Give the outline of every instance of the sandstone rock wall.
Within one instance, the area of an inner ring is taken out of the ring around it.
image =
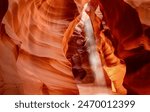
[[[0,23],[0,94],[80,94],[98,94],[102,93],[113,94],[110,88],[98,88],[92,85],[92,84],[77,86],[75,72],[79,75],[79,72],[83,73],[80,78],[85,75],[83,71],[73,71],[71,67],[75,68],[73,63],[67,59],[66,55],[63,50],[64,46],[69,44],[67,43],[62,43],[66,30],[73,20],[81,13],[83,6],[89,0],[7,0],[1,0],[0,3]],[[126,61],[127,70],[124,82],[124,86],[128,89],[128,94],[150,94],[150,75],[149,71],[150,55],[150,42],[149,38],[150,12],[149,8],[150,0],[123,0],[128,3],[127,5],[122,0],[114,0],[112,4],[106,0],[98,0],[103,7],[102,11],[106,12],[105,24],[108,25],[113,36],[109,38],[114,46],[116,55]],[[82,64],[86,69],[88,78],[81,81],[82,83],[88,81],[93,81],[93,75],[91,72],[90,67],[87,63],[88,53],[83,54],[81,59],[85,62],[85,66],[82,61]],[[99,27],[102,25],[96,21],[92,27]],[[113,70],[109,69],[110,73],[115,70],[119,70],[116,65]],[[104,53],[101,46],[99,41],[99,48],[102,53]],[[70,47],[72,50],[74,46],[70,41]],[[106,38],[103,44],[106,45]],[[75,43],[75,38],[71,40]],[[77,44],[82,44],[80,40]],[[112,11],[110,14],[109,12],[112,7]],[[83,49],[78,50],[82,53]],[[97,6],[99,4],[95,2]],[[74,30],[72,27],[71,31]]]

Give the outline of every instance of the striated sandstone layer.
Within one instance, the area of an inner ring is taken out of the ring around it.
[[[70,64],[63,54],[62,47],[62,42],[63,34],[69,23],[69,22],[73,20],[75,16],[78,12],[75,2],[72,0],[65,1],[53,0],[9,0],[9,5],[8,10],[3,20],[3,24],[5,24],[5,30],[7,32],[3,34],[10,40],[13,45],[14,49],[17,49],[15,54],[12,50],[8,51],[13,55],[14,60],[9,59],[8,61],[15,64],[13,66],[16,73],[10,71],[10,73],[2,74],[3,77],[8,76],[3,79],[9,79],[9,76],[14,74],[20,78],[15,78],[15,80],[21,81],[21,84],[18,84],[20,92],[19,94],[78,94],[78,90],[76,85],[74,79],[73,75],[70,69]],[[2,52],[3,56],[7,58],[8,53]],[[7,63],[3,62],[1,66],[3,67],[6,66],[7,68]],[[13,81],[8,83],[10,85],[17,82]],[[1,39],[5,38],[2,34]],[[6,94],[5,91],[1,94]],[[8,94],[13,94],[12,92]]]
[[[101,11],[104,17],[103,20],[95,19],[94,12],[89,12],[90,19],[94,18],[93,23],[93,28],[98,53],[99,52],[101,60],[103,64],[103,68],[107,85],[101,87],[94,84],[95,77],[90,64],[89,58],[90,54],[88,51],[89,47],[85,46],[88,42],[85,37],[84,29],[82,29],[82,34],[78,31],[74,29],[75,26],[80,19],[83,7],[88,0],[7,0],[0,0],[0,24],[0,40],[0,94],[113,94],[111,89],[111,80],[114,84],[114,87],[120,95],[124,89],[122,85],[123,82],[128,91],[128,94],[150,94],[150,75],[149,71],[150,63],[150,31],[149,24],[150,26],[149,12],[150,14],[149,6],[150,0],[123,0],[111,0],[90,0],[94,1],[90,7],[90,8],[98,13]],[[66,36],[67,31],[72,36]],[[67,42],[62,40],[68,38]],[[100,9],[97,8],[99,4]],[[125,67],[124,60],[126,64]],[[125,74],[125,81],[124,79]]]

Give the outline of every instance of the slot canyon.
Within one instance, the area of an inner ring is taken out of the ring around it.
[[[0,94],[3,95],[101,95],[105,94],[116,95],[150,95],[150,0],[0,0]]]

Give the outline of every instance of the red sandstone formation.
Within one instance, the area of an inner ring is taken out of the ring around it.
[[[143,18],[142,8],[138,8],[130,2],[132,0],[125,0],[131,5],[129,5],[122,0],[91,0],[89,7],[87,11],[92,23],[93,27],[96,49],[102,62],[102,68],[104,71],[106,85],[103,86],[95,85],[94,81],[97,80],[91,68],[89,57],[90,53],[87,45],[88,41],[85,34],[84,24],[79,24],[81,17],[83,6],[89,0],[8,0],[8,4],[7,4],[7,0],[0,0],[0,22],[2,21],[0,28],[0,94],[127,94],[122,84],[124,80],[124,85],[128,91],[128,94],[150,94],[150,77],[149,69],[150,65],[149,38],[149,20],[144,16]],[[101,20],[96,14],[95,10],[99,12],[102,11],[103,15],[103,20]],[[104,20],[109,29],[106,29],[102,22]],[[76,30],[76,25],[79,25],[80,29]],[[100,10],[96,9],[99,4]],[[116,92],[117,93],[113,93],[112,90]],[[97,79],[101,81],[103,79]],[[138,10],[138,13],[135,11]]]
[[[104,18],[104,19],[109,27],[113,36],[112,41],[115,48],[115,53],[116,51],[117,56],[125,60],[127,65],[127,70],[126,77],[124,82],[127,87],[130,94],[135,94],[135,93],[139,94],[143,93],[144,94],[148,94],[150,90],[148,84],[150,81],[149,77],[149,73],[147,69],[149,66],[150,59],[148,57],[150,56],[149,47],[150,49],[149,30],[149,25],[147,21],[144,22],[142,21],[143,24],[147,24],[142,26],[141,21],[139,20],[147,20],[149,16],[146,16],[142,15],[142,11],[137,9],[142,9],[137,7],[135,8],[139,11],[138,12],[137,14],[136,10],[126,3],[121,0],[110,1],[108,0],[94,0],[90,2],[93,7],[96,7],[98,2],[101,7],[101,11],[103,12]],[[135,4],[139,2],[140,3],[142,2],[146,4],[146,0],[145,1],[137,0],[125,0],[130,2],[132,1],[132,6],[135,2]],[[145,7],[145,9],[143,12],[144,14],[144,11],[148,13],[148,7]],[[144,81],[140,80],[140,77],[142,77]],[[147,1],[147,6],[149,6],[148,3]],[[141,88],[139,90],[138,86],[139,87]],[[139,19],[139,17],[140,15],[140,19]],[[143,19],[141,19],[141,18],[145,18]]]
[[[20,92],[18,94],[78,94],[78,90],[72,74],[70,64],[63,54],[62,47],[62,42],[63,34],[69,23],[74,19],[75,15],[78,15],[78,11],[76,5],[73,0],[64,1],[54,0],[10,0],[8,10],[3,20],[3,24],[5,24],[5,33],[2,34],[1,40],[5,40],[11,44],[13,48],[16,52],[10,50],[9,52],[5,50],[1,52],[2,56],[5,58],[1,64],[2,77],[4,77],[4,80],[7,79],[11,80],[10,76],[14,77],[14,82],[13,80],[9,82],[7,80],[5,85],[3,86],[4,90],[3,94],[6,94],[9,89],[15,90],[17,87]],[[11,62],[13,64],[14,70],[10,65]],[[8,94],[17,94],[12,91]],[[11,56],[10,54],[15,55],[8,59],[6,59]],[[4,61],[8,60],[8,63]],[[12,87],[16,84],[17,86]],[[10,71],[11,69],[14,71]],[[9,71],[10,73],[6,73]]]
[[[148,42],[149,42],[147,37],[143,36],[143,32],[142,25],[139,18],[137,11],[134,9],[129,5],[122,0],[108,1],[110,0],[92,0],[90,4],[94,7],[96,7],[98,2],[101,7],[101,11],[102,11],[104,16],[104,20],[105,20],[112,33],[113,37],[113,39],[115,42],[116,53],[119,57],[124,58],[125,58],[134,54],[137,53],[132,50],[135,49],[139,47],[144,47],[145,49],[149,49]]]

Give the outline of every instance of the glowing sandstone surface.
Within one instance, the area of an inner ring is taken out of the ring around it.
[[[145,13],[140,13],[144,10],[135,8],[136,5],[130,4],[131,0],[125,1],[131,5],[129,5],[121,0],[113,0],[113,4],[111,0],[91,0],[88,4],[84,4],[89,0],[8,0],[8,11],[7,8],[7,4],[6,0],[2,0],[0,3],[1,9],[0,15],[2,23],[0,27],[0,84],[0,94],[126,94],[126,88],[129,94],[150,94],[150,74],[148,69],[150,66],[149,40],[149,22],[147,18],[142,19]],[[132,2],[136,4],[135,0]],[[139,19],[138,13],[141,17]],[[137,13],[135,9],[139,12]],[[147,14],[148,10],[146,10]]]

